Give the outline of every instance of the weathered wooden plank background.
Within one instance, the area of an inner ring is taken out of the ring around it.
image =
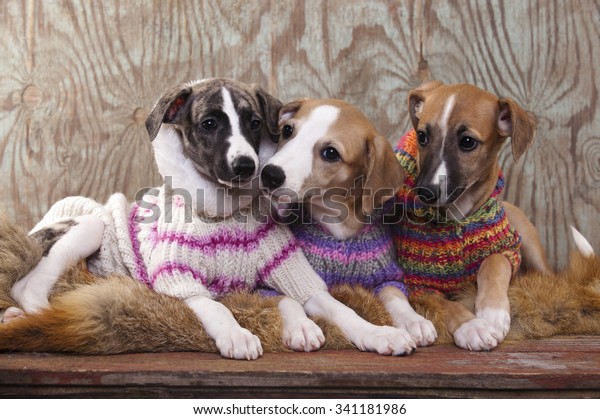
[[[260,83],[284,101],[300,96],[339,97],[358,105],[392,141],[408,128],[405,102],[407,90],[428,79],[474,83],[505,96],[512,97],[537,115],[539,121],[538,140],[522,161],[515,164],[505,148],[501,159],[508,178],[507,198],[521,206],[538,226],[555,267],[564,264],[570,243],[567,225],[574,224],[587,234],[596,248],[600,250],[600,131],[599,102],[600,0],[569,1],[547,0],[442,1],[426,0],[395,1],[303,0],[295,1],[265,0],[188,1],[110,0],[105,1],[7,0],[0,1],[0,104],[1,208],[29,228],[53,202],[67,195],[82,194],[104,200],[113,192],[121,191],[131,196],[141,187],[159,182],[142,122],[158,95],[168,86],[190,79],[220,76]]]

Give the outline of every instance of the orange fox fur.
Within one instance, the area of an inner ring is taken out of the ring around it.
[[[152,291],[132,278],[115,276],[102,279],[91,275],[82,263],[65,272],[52,295],[50,307],[36,314],[31,314],[0,325],[0,351],[68,352],[86,354],[109,354],[135,352],[194,351],[216,352],[216,346],[205,333],[200,322],[188,307],[180,300]],[[509,290],[512,315],[512,328],[506,340],[517,340],[563,334],[600,334],[600,259],[594,256],[585,258],[576,252],[565,270],[555,274],[523,273],[514,278]],[[0,310],[15,305],[9,294],[10,287],[39,261],[41,252],[37,244],[22,231],[0,216]],[[275,298],[265,298],[249,293],[228,295],[222,302],[231,310],[241,326],[248,329],[260,338],[265,352],[285,351],[281,338],[282,323]],[[343,286],[332,290],[332,294],[370,322],[377,324],[391,324],[385,308],[372,293],[361,288]],[[412,301],[417,311],[434,322],[439,335],[437,343],[452,343],[444,323],[444,312],[434,298],[423,296]],[[335,327],[321,320],[315,319],[326,335],[325,349],[343,349],[352,347]],[[475,288],[466,290],[460,301],[468,307],[474,304]]]

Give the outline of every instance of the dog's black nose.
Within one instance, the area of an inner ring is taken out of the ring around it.
[[[439,188],[432,185],[422,186],[415,188],[415,193],[422,202],[426,204],[432,204],[436,203],[439,197],[439,192],[440,192]]]
[[[241,156],[234,160],[232,165],[232,169],[235,175],[242,179],[247,179],[253,176],[255,172],[256,168],[254,161],[250,158],[246,156]]]
[[[275,189],[283,185],[287,177],[281,167],[269,164],[262,169],[261,178],[263,186],[268,189]]]

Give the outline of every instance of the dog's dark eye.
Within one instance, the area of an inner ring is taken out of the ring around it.
[[[281,134],[284,140],[285,139],[289,139],[292,135],[294,130],[292,125],[284,125],[282,128]]]
[[[328,161],[329,162],[334,162],[339,160],[340,156],[337,150],[333,147],[328,147],[323,150],[321,154],[324,160]]]
[[[427,134],[423,131],[418,131],[417,134],[417,139],[419,144],[423,147],[427,145],[429,141]]]
[[[201,122],[201,127],[207,131],[213,131],[217,129],[218,128],[218,124],[216,119],[212,117],[210,117]]]
[[[256,118],[255,118],[251,120],[250,125],[250,129],[253,130],[258,130],[262,125],[262,121]]]
[[[462,151],[471,151],[477,148],[478,144],[479,144],[476,140],[471,137],[465,136],[460,139],[459,145]]]

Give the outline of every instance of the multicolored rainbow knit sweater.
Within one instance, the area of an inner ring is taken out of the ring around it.
[[[87,260],[90,271],[98,275],[121,274],[133,276],[156,291],[183,299],[201,295],[217,299],[230,291],[253,290],[263,286],[271,287],[303,304],[312,296],[327,289],[326,285],[311,267],[290,230],[263,215],[269,211],[260,207],[260,199],[256,198],[251,206],[241,209],[232,216],[220,219],[209,218],[192,212],[191,205],[186,205],[181,196],[175,195],[164,186],[143,197],[141,205],[129,203],[123,194],[113,194],[105,205],[84,197],[70,197],[57,202],[34,229],[34,231],[59,221],[87,214],[94,214],[104,221],[105,227],[101,249]]]
[[[415,130],[411,130],[401,138],[396,149],[396,155],[400,163],[407,173],[405,183],[396,196],[396,205],[401,204],[404,211],[402,218],[396,225],[396,242],[399,263],[404,272],[406,285],[411,295],[429,292],[435,292],[450,296],[455,294],[468,283],[476,280],[479,268],[484,259],[492,254],[499,253],[505,256],[512,266],[514,274],[520,264],[520,236],[509,224],[505,211],[498,197],[504,187],[504,179],[500,171],[495,189],[487,201],[474,213],[459,221],[442,217],[438,212],[419,201],[414,192],[416,184],[417,171],[416,167],[417,143]]]

